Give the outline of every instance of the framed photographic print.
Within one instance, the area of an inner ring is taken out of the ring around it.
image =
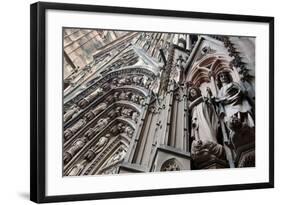
[[[274,188],[274,17],[219,14],[195,12],[86,5],[39,2],[31,5],[31,187],[31,200],[39,203],[65,201],[115,198],[247,189]]]

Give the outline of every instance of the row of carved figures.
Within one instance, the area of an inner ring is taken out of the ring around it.
[[[102,152],[102,151],[111,139],[117,136],[127,137],[131,138],[134,132],[134,130],[131,126],[121,122],[118,123],[111,127],[107,133],[99,137],[95,144],[89,148],[83,156],[82,162],[83,161],[91,162],[98,154]],[[64,152],[63,159],[65,165],[81,150],[83,149],[90,140],[99,133],[107,126],[109,122],[109,118],[104,118],[106,119],[100,119],[97,124],[93,127],[91,128],[80,137],[73,141],[66,151]]]
[[[120,100],[132,101],[133,102],[137,104],[144,105],[145,103],[145,98],[142,96],[131,91],[115,91],[112,95],[108,94],[110,95],[105,99],[105,101],[94,108],[88,113],[86,115],[88,116],[84,116],[88,119],[88,121],[105,109],[108,106],[115,101]],[[66,122],[76,117],[79,113],[84,108],[99,97],[105,94],[105,93],[102,88],[98,88],[90,94],[84,98],[79,101],[77,105],[76,104],[71,107],[64,115],[64,122]]]
[[[68,128],[64,131],[64,139],[67,140],[69,139],[76,133],[81,129],[87,125],[87,123],[91,121],[96,116],[108,107],[110,105],[106,102],[102,102],[104,103],[101,103],[96,107],[88,112],[80,119],[74,124]],[[111,119],[113,119],[119,116],[132,119],[136,124],[140,115],[138,111],[134,111],[136,110],[130,108],[117,106],[117,107],[109,111],[109,112],[105,115]],[[98,121],[97,126],[100,122],[104,121],[103,118]]]
[[[153,81],[146,76],[139,76],[131,75],[133,76],[128,76],[121,78],[115,78],[113,79],[111,84],[110,85],[107,83],[102,87],[96,89],[92,92],[78,101],[78,103],[73,105],[65,112],[64,117],[64,122],[66,122],[78,115],[81,110],[85,108],[99,97],[103,95],[111,89],[115,87],[120,87],[126,85],[136,85],[141,86],[147,89],[151,86],[152,82]],[[144,99],[139,97],[133,93],[128,93],[135,103],[140,103],[138,102]],[[127,99],[126,98],[121,92],[120,97],[121,98]],[[113,95],[116,96],[116,94]]]

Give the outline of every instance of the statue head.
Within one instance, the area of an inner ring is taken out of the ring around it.
[[[240,118],[239,118],[235,115],[231,116],[231,117],[228,123],[230,128],[233,130],[237,130],[242,128],[242,123]]]
[[[231,75],[229,71],[223,70],[225,71],[222,71],[217,74],[217,82],[219,89],[223,84],[232,82],[233,80]]]
[[[199,88],[195,87],[191,87],[188,92],[189,99],[192,101],[193,101],[201,96],[201,92]]]

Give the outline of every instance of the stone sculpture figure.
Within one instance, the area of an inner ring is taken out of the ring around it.
[[[76,176],[80,174],[83,170],[85,167],[87,163],[87,160],[83,159],[85,160],[83,160],[80,162],[76,164],[68,171],[67,175],[70,176]]]
[[[134,129],[127,125],[124,129],[124,132],[127,136],[131,138],[132,137],[134,133]]]
[[[115,92],[114,92],[113,96],[115,100],[119,100],[118,99],[120,93],[117,91]]]
[[[84,155],[87,160],[91,161],[96,155],[102,151],[108,142],[110,137],[112,136],[110,134],[106,134],[106,135],[101,137],[96,144],[87,151],[85,155]]]
[[[218,144],[217,137],[218,130],[219,124],[219,120],[215,111],[215,109],[212,105],[207,99],[202,97],[201,92],[198,88],[193,87],[189,91],[190,108],[192,109],[191,114],[191,138],[193,139],[191,151],[192,157],[195,160],[199,161],[203,160],[207,156],[213,155],[219,158],[223,158],[224,151],[222,145]]]
[[[132,115],[133,110],[129,108],[123,108],[122,112],[121,110],[121,115],[125,117],[126,118],[131,118],[131,113]]]
[[[111,118],[115,118],[119,116],[121,111],[121,106],[120,108],[119,106],[115,108],[108,112],[107,116]]]
[[[85,119],[81,119],[79,120],[73,125],[69,128],[64,131],[64,136],[65,140],[67,140],[72,136],[81,128],[85,125],[86,125],[87,121]]]
[[[230,132],[230,137],[233,137],[238,130],[244,128],[254,128],[254,121],[252,112],[252,108],[248,101],[246,97],[247,93],[239,83],[233,82],[232,78],[229,72],[225,71],[221,71],[218,75],[217,81],[220,88],[216,100],[216,102],[220,105],[219,114],[226,124],[226,125]]]
[[[77,114],[78,113],[80,109],[75,105],[73,105],[64,115],[64,122],[66,122],[74,117],[76,113]]]
[[[133,83],[135,83],[137,85],[142,85],[143,77],[139,76],[134,76],[132,79]]]
[[[78,106],[82,108],[84,108],[90,103],[94,100],[100,95],[103,93],[103,89],[101,88],[99,88],[93,92],[89,95],[78,102]]]
[[[144,82],[144,87],[147,89],[149,89],[150,85],[151,87],[152,81],[153,80],[147,79],[145,83]]]
[[[135,112],[132,113],[132,119],[136,124],[140,115],[139,113],[135,111]]]
[[[84,135],[85,137],[90,138],[92,137],[106,127],[110,120],[110,118],[108,117],[106,118],[104,118],[100,119],[94,127],[89,129]]]
[[[132,94],[131,92],[126,92],[126,99],[129,100],[131,98]]]
[[[138,104],[139,104],[139,98],[141,97],[137,96],[139,95],[133,94],[131,98],[132,101]]]
[[[122,123],[118,123],[118,124],[113,126],[110,130],[110,134],[111,133],[115,136],[124,130],[124,124]]]
[[[104,103],[100,103],[98,106],[91,110],[87,113],[86,112],[85,116],[88,121],[92,119],[100,113],[107,108],[108,103],[106,102],[102,102]]]
[[[117,163],[123,160],[126,154],[126,152],[123,148],[121,151],[119,151],[112,156],[108,161],[106,165],[109,166]]]
[[[117,86],[119,87],[125,85],[126,85],[126,79],[124,78],[122,78],[118,80],[118,82]]]
[[[82,137],[80,138],[79,138],[73,142],[71,146],[64,154],[63,159],[64,163],[65,163],[69,162],[74,155],[84,146],[85,146],[85,145],[88,140],[86,137]]]
[[[121,94],[119,96],[119,100],[126,100],[127,98],[127,97],[125,92],[121,92]]]

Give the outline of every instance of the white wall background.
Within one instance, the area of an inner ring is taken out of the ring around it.
[[[1,61],[0,72],[1,70],[0,85],[1,97],[0,104],[1,110],[0,137],[0,164],[0,204],[32,204],[29,200],[29,4],[35,2],[33,1],[10,0],[12,1],[2,1],[0,9],[1,21],[0,43]],[[118,6],[140,7],[166,9],[193,11],[225,13],[237,14],[260,15],[275,16],[275,81],[276,96],[275,94],[275,105],[281,104],[281,97],[277,90],[281,85],[281,81],[280,58],[276,58],[280,55],[281,15],[277,1],[254,1],[236,0],[228,2],[224,0],[202,0],[198,1],[178,0],[165,1],[157,0],[130,0],[97,0],[71,1],[60,0],[61,2],[94,4]],[[267,204],[276,201],[280,198],[281,190],[281,178],[280,174],[281,168],[280,160],[281,152],[278,148],[281,143],[280,137],[281,131],[276,129],[275,140],[275,174],[276,180],[274,189],[254,190],[196,194],[134,198],[91,201],[62,203],[65,204],[123,204],[148,204],[152,203],[171,204],[223,204],[227,203],[229,205],[236,204]],[[275,125],[277,128],[280,121],[280,107],[275,106]]]

